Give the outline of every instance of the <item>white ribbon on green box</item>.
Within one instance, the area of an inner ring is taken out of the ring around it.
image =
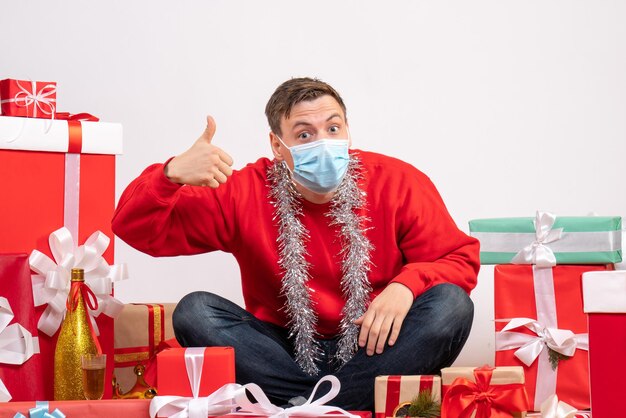
[[[549,267],[559,264],[600,264],[617,263],[622,260],[621,237],[621,217],[590,216],[586,217],[557,217],[547,212],[537,212],[536,218],[498,218],[473,220],[469,222],[470,235],[478,239],[481,246],[480,256],[481,264],[535,264],[541,267]]]

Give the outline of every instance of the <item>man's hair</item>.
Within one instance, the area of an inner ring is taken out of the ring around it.
[[[344,103],[338,92],[328,84],[320,80],[306,77],[302,78],[293,78],[281,84],[275,91],[270,98],[265,109],[265,113],[272,131],[282,137],[280,123],[282,117],[289,118],[291,111],[296,104],[305,101],[311,101],[326,95],[330,96],[336,100],[342,109],[346,118],[346,108]]]

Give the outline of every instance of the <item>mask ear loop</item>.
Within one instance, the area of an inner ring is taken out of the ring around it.
[[[292,148],[288,146],[287,146],[281,138],[281,137],[274,133],[274,134],[279,141],[286,149],[290,150]]]
[[[282,163],[287,169],[290,174],[290,175],[292,182],[295,182],[294,175],[293,171],[291,169],[284,159],[283,160],[281,163]],[[274,133],[274,134],[279,141],[285,148],[291,152],[291,147],[287,146],[281,138],[281,137]]]

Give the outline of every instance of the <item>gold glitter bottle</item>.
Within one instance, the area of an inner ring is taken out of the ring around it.
[[[98,354],[102,352],[90,320],[87,308],[87,304],[93,309],[97,309],[97,300],[91,289],[84,283],[84,270],[73,268],[71,272],[71,286],[67,302],[67,309],[58,338],[56,346],[54,364],[54,400],[84,400],[81,361],[82,354]]]

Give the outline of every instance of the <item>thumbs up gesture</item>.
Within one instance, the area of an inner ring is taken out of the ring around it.
[[[211,116],[207,116],[207,125],[204,132],[188,150],[171,160],[165,168],[165,175],[172,181],[176,183],[198,186],[208,186],[214,188],[218,187],[226,182],[228,177],[232,174],[232,168],[233,160],[228,154],[218,147],[212,144],[212,140],[216,130],[216,125],[214,120]]]

